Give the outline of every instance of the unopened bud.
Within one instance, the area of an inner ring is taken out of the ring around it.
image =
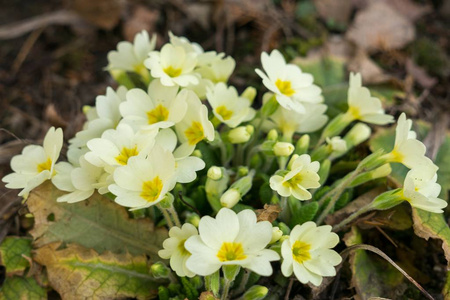
[[[248,167],[247,167],[242,166],[238,167],[237,173],[239,177],[242,177],[248,175],[249,171]]]
[[[269,291],[267,287],[262,286],[258,285],[255,285],[248,289],[243,296],[243,299],[246,300],[261,300],[265,298]]]
[[[363,123],[358,123],[354,126],[353,126],[345,136],[344,139],[350,147],[353,147],[363,142],[369,138],[371,133],[371,130],[369,126]]]
[[[281,222],[278,225],[278,226],[283,233],[285,235],[289,235],[290,233],[290,229],[285,223]]]
[[[196,149],[196,151],[195,149],[191,155],[192,156],[199,157],[197,158],[202,158],[202,154],[200,150],[198,149]]]
[[[239,201],[241,199],[241,195],[237,189],[231,188],[228,190],[221,196],[220,201],[221,205],[224,207],[231,208],[235,206]]]
[[[253,102],[256,96],[257,92],[255,88],[250,86],[251,87],[247,87],[241,95],[241,97],[243,97],[249,100],[250,103],[254,103]]]
[[[307,134],[305,134],[297,141],[295,149],[295,154],[302,155],[302,154],[306,154],[308,151],[309,146],[310,142],[310,136]]]
[[[277,156],[288,156],[292,154],[295,149],[295,148],[291,143],[283,142],[278,142],[274,145],[273,150],[274,154]]]
[[[151,273],[155,278],[168,278],[170,273],[170,269],[161,262],[156,262],[150,267]]]
[[[187,222],[195,226],[196,227],[200,226],[199,225],[200,219],[199,215],[198,215],[195,213],[189,213],[186,218],[186,222]]]
[[[273,227],[272,232],[272,237],[269,243],[270,244],[272,244],[278,241],[283,235],[283,231],[278,227]]]
[[[347,144],[345,140],[338,136],[334,136],[336,137],[328,138],[327,136],[326,141],[331,149],[332,152],[338,152],[338,153],[347,151]]]
[[[228,137],[231,143],[234,144],[244,143],[250,140],[252,133],[253,135],[254,128],[251,124],[246,126],[240,126],[231,130],[228,134]]]
[[[215,166],[211,166],[213,167],[210,167],[207,173],[207,177],[213,180],[220,180],[223,176],[223,172],[222,168]]]
[[[268,140],[273,141],[277,141],[278,137],[278,133],[276,129],[272,129],[268,132],[267,139]]]

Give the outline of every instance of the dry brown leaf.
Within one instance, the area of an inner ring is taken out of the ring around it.
[[[314,4],[319,14],[323,19],[328,20],[332,20],[339,24],[347,25],[349,21],[353,7],[353,2],[346,0],[314,0]]]
[[[157,10],[150,9],[146,7],[141,5],[137,5],[134,9],[130,17],[124,22],[123,29],[123,34],[126,40],[133,41],[136,34],[143,30],[150,32],[155,32],[155,27],[158,20],[160,16],[160,12]]]
[[[382,68],[381,68],[367,55],[365,51],[361,50],[355,55],[352,60],[349,61],[348,66],[349,71],[357,72],[361,73],[363,80],[365,84],[377,84],[385,82],[392,78],[391,76],[385,73]]]
[[[72,4],[74,10],[82,17],[87,21],[99,27],[107,30],[111,29],[117,25],[120,19],[124,5],[125,1],[121,0],[74,0]]]
[[[366,6],[373,3],[378,2],[383,2],[389,5],[399,13],[411,20],[414,21],[418,19],[424,15],[432,11],[432,6],[428,4],[426,5],[419,4],[411,0],[358,0],[354,0],[354,2],[361,2],[356,5],[361,6]]]
[[[268,221],[271,223],[276,220],[276,219],[281,211],[281,207],[278,205],[273,205],[265,204],[263,209],[260,209],[255,211],[257,216],[257,221]]]
[[[415,36],[415,28],[411,21],[397,12],[387,4],[383,2],[374,2],[365,9],[358,12],[351,27],[347,32],[346,37],[362,48],[371,51],[395,49],[401,48],[413,40]]]
[[[205,291],[200,294],[199,300],[217,300],[220,298],[216,298],[212,292],[210,291]]]

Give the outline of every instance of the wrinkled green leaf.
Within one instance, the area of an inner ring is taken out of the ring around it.
[[[162,280],[156,279],[150,274],[150,265],[145,255],[134,256],[128,253],[124,254],[114,254],[108,251],[100,255],[95,251],[91,249],[87,249],[79,245],[73,244],[62,250],[57,250],[61,243],[53,243],[44,246],[36,250],[34,258],[38,263],[45,266],[47,270],[50,285],[60,294],[63,299],[84,299],[88,298],[113,299],[130,297],[140,299],[148,299],[157,295],[158,286],[166,283]]]
[[[71,204],[67,203],[57,203],[56,198],[64,193],[53,187],[49,182],[33,190],[27,201],[29,209],[35,218],[35,225],[31,233],[35,240],[34,245],[38,247],[54,242],[75,243],[95,250],[100,253],[108,250],[115,253],[124,253],[128,252],[135,255],[146,254],[152,258],[158,258],[157,253],[161,246],[162,242],[167,236],[167,231],[163,228],[154,229],[154,223],[147,219],[131,219],[128,215],[126,208],[119,206],[109,199],[96,193],[86,201]]]
[[[412,208],[413,216],[413,227],[416,235],[423,238],[427,240],[430,238],[442,240],[442,247],[444,251],[447,262],[448,267],[450,267],[450,229],[445,220],[443,214],[432,213],[416,208]]]
[[[315,216],[319,208],[319,204],[316,202],[312,202],[303,205],[296,211],[292,211],[292,216],[290,224],[291,226],[292,227],[298,224],[302,224],[308,221],[312,221]]]
[[[4,282],[0,289],[0,300],[38,300],[47,299],[47,294],[46,290],[37,283],[35,279],[31,277],[27,278],[16,276],[11,277],[7,277]]]
[[[26,238],[22,237],[14,237],[6,237],[0,246],[0,263],[5,266],[7,275],[23,275],[24,270],[29,266],[29,261],[23,257],[31,257],[31,239]]]
[[[404,278],[402,274],[386,261],[374,254],[361,249],[350,252],[350,266],[352,274],[352,283],[359,297],[364,300],[373,297],[383,297],[392,299],[396,299],[398,295],[401,295],[406,288],[406,284],[403,284]],[[349,246],[364,243],[360,232],[356,226],[352,226],[352,231],[347,234],[344,238],[346,245]]]

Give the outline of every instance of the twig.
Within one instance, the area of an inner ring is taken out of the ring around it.
[[[11,71],[12,71],[13,76],[15,76],[19,70],[26,58],[36,42],[39,37],[42,33],[45,27],[41,27],[31,33],[21,48],[12,65]]]
[[[51,25],[62,25],[77,24],[83,22],[82,18],[74,12],[66,10],[60,10],[53,12],[34,17],[29,19],[10,24],[5,25],[0,27],[0,40],[14,39],[39,28],[44,27]]]
[[[340,255],[342,256],[343,260],[342,264],[346,259],[350,253],[351,251],[358,250],[365,250],[373,252],[379,255],[393,266],[401,273],[413,284],[430,300],[434,300],[434,298],[418,283],[407,273],[399,266],[387,255],[379,249],[373,246],[364,244],[357,244],[359,245],[354,245],[349,247],[341,252]]]
[[[193,210],[201,217],[201,214],[199,210],[184,200],[183,196],[181,191],[179,191],[178,195],[180,200],[187,206]]]
[[[289,300],[291,290],[292,290],[293,285],[294,281],[294,277],[291,277],[289,283],[289,285],[288,285],[284,299],[285,300]]]

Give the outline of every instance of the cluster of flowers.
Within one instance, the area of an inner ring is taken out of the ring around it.
[[[136,36],[134,43],[122,42],[108,56],[109,64],[107,68],[115,79],[122,84],[116,91],[108,87],[106,95],[98,96],[94,107],[85,107],[87,120],[82,131],[69,141],[67,154],[68,162],[57,162],[63,143],[62,129],[50,128],[42,146],[30,145],[10,161],[13,172],[2,179],[8,188],[22,189],[19,195],[26,198],[32,189],[49,179],[58,189],[67,192],[56,201],[73,203],[87,199],[97,190],[100,194],[112,193],[117,204],[135,209],[158,205],[161,210],[169,208],[174,215],[171,192],[177,183],[188,183],[197,179],[197,172],[206,166],[196,145],[205,140],[220,151],[223,165],[208,169],[205,187],[215,218],[203,216],[196,226],[188,223],[172,227],[160,253],[161,258],[170,259],[170,266],[178,276],[211,275],[224,266],[241,266],[263,276],[270,276],[273,271],[270,262],[284,258],[280,269],[285,276],[295,275],[300,282],[320,285],[323,276],[333,276],[341,258],[332,248],[339,242],[338,236],[331,232],[331,226],[318,226],[313,222],[308,222],[283,231],[266,221],[258,222],[254,211],[246,208],[237,214],[231,209],[250,191],[255,172],[264,172],[266,166],[254,165],[252,158],[264,154],[268,159],[267,165],[276,160],[280,169],[270,176],[269,184],[274,194],[281,196],[281,207],[287,210],[286,199],[292,197],[302,201],[311,199],[313,194],[326,180],[331,163],[370,137],[371,129],[365,123],[384,125],[393,122],[393,117],[384,113],[380,100],[372,96],[367,88],[363,87],[360,74],[351,74],[348,95],[348,110],[328,122],[321,89],[315,85],[313,75],[302,72],[298,66],[287,63],[279,51],[261,54],[263,70],[256,70],[268,92],[263,95],[263,107],[257,112],[251,107],[257,91],[250,86],[241,94],[227,82],[235,67],[235,61],[222,53],[206,52],[198,45],[170,33],[170,41],[158,51],[154,51],[156,39],[144,31]],[[394,149],[388,153],[375,152],[361,161],[355,171],[333,185],[328,197],[337,200],[344,189],[390,174],[390,163],[401,163],[411,169],[406,177],[403,188],[381,194],[368,209],[384,209],[406,200],[414,207],[439,213],[448,203],[438,198],[440,187],[436,182],[437,167],[425,155],[425,147],[411,130],[412,123],[403,113],[398,120]],[[311,148],[309,133],[324,128],[317,145]],[[146,89],[137,88],[129,73],[134,73]],[[236,179],[229,186],[232,158]],[[332,199],[322,213],[326,215],[334,205]],[[350,124],[354,124],[343,137],[339,136]],[[261,131],[266,133],[261,141]],[[296,133],[304,134],[298,139]]]

